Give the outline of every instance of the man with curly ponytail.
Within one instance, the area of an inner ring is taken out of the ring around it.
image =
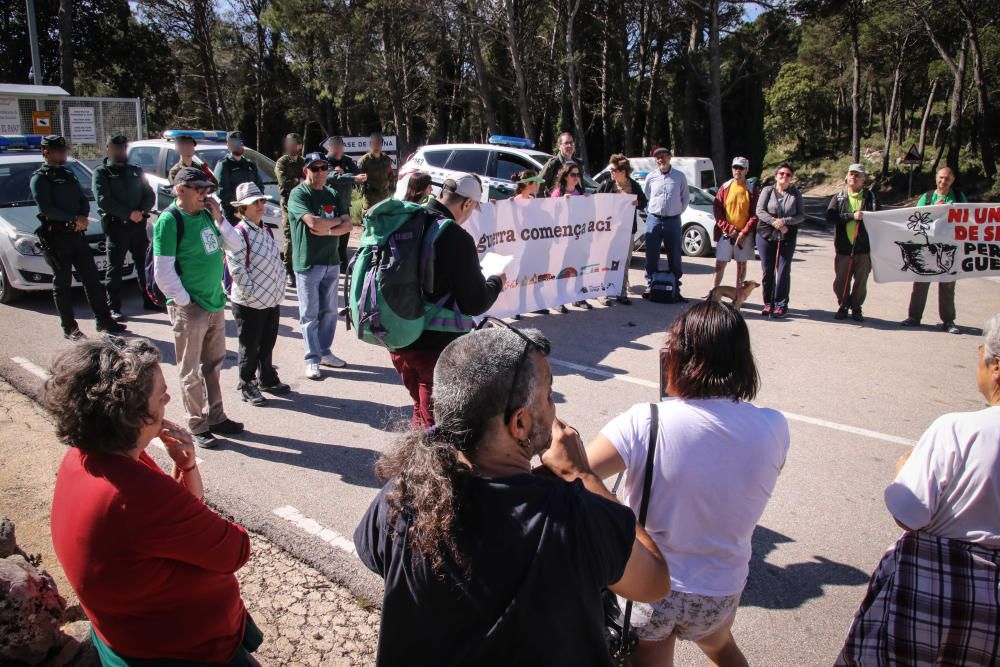
[[[353,536],[362,562],[385,580],[377,665],[612,665],[604,634],[603,587],[635,600],[656,600],[669,593],[669,571],[659,552],[628,507],[620,505],[589,467],[579,434],[555,416],[548,340],[537,330],[520,331],[506,326],[475,331],[447,345],[435,368],[432,401],[436,427],[406,432],[377,463],[376,472],[385,482]],[[538,455],[542,464],[533,470],[531,462]]]

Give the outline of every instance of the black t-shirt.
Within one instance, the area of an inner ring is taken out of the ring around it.
[[[385,584],[377,663],[381,667],[442,667],[450,665],[501,666],[610,666],[611,662],[604,636],[604,620],[601,589],[621,579],[635,538],[635,516],[629,508],[588,492],[580,481],[571,483],[524,474],[504,478],[471,478],[463,498],[460,521],[464,536],[459,543],[470,568],[468,580],[457,566],[446,564],[440,577],[432,571],[428,559],[410,549],[402,537],[410,521],[400,516],[401,532],[393,533],[387,524],[386,486],[374,500],[353,536],[360,557],[367,567],[384,578]]]

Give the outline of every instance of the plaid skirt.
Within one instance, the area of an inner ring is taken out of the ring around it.
[[[884,555],[871,579],[867,593],[855,617],[836,665],[869,667],[930,665],[943,667],[977,665],[1000,665],[1000,550],[957,540],[936,537],[918,531],[905,533]]]

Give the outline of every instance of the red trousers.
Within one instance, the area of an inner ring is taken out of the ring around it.
[[[414,403],[412,421],[413,426],[426,428],[434,424],[433,412],[431,399],[434,370],[441,351],[425,351],[412,350],[406,351],[390,352],[394,367],[400,375]]]

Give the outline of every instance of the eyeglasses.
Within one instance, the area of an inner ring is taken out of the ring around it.
[[[307,167],[309,171],[314,172],[329,171],[329,167],[325,165],[321,166],[317,165]]]
[[[786,171],[781,171],[776,173],[776,176],[783,177],[791,177],[793,173]]]
[[[575,141],[564,141],[562,145],[567,146],[575,146]]]
[[[742,166],[736,165],[732,165],[732,169],[742,171],[744,171],[746,168]]]
[[[200,186],[198,187],[185,185],[184,187],[187,189],[196,191],[200,194],[209,192],[212,188],[207,186]]]
[[[568,177],[580,178],[580,173],[578,172],[572,172],[568,174]]]
[[[506,401],[504,413],[504,424],[508,423],[513,415],[514,407],[512,404],[520,375],[528,354],[532,349],[541,350],[538,344],[530,339],[525,334],[501,320],[491,316],[487,316],[477,325],[476,330],[482,330],[488,328],[502,328],[511,331],[521,338],[525,343],[524,349],[515,367],[512,383]]]

